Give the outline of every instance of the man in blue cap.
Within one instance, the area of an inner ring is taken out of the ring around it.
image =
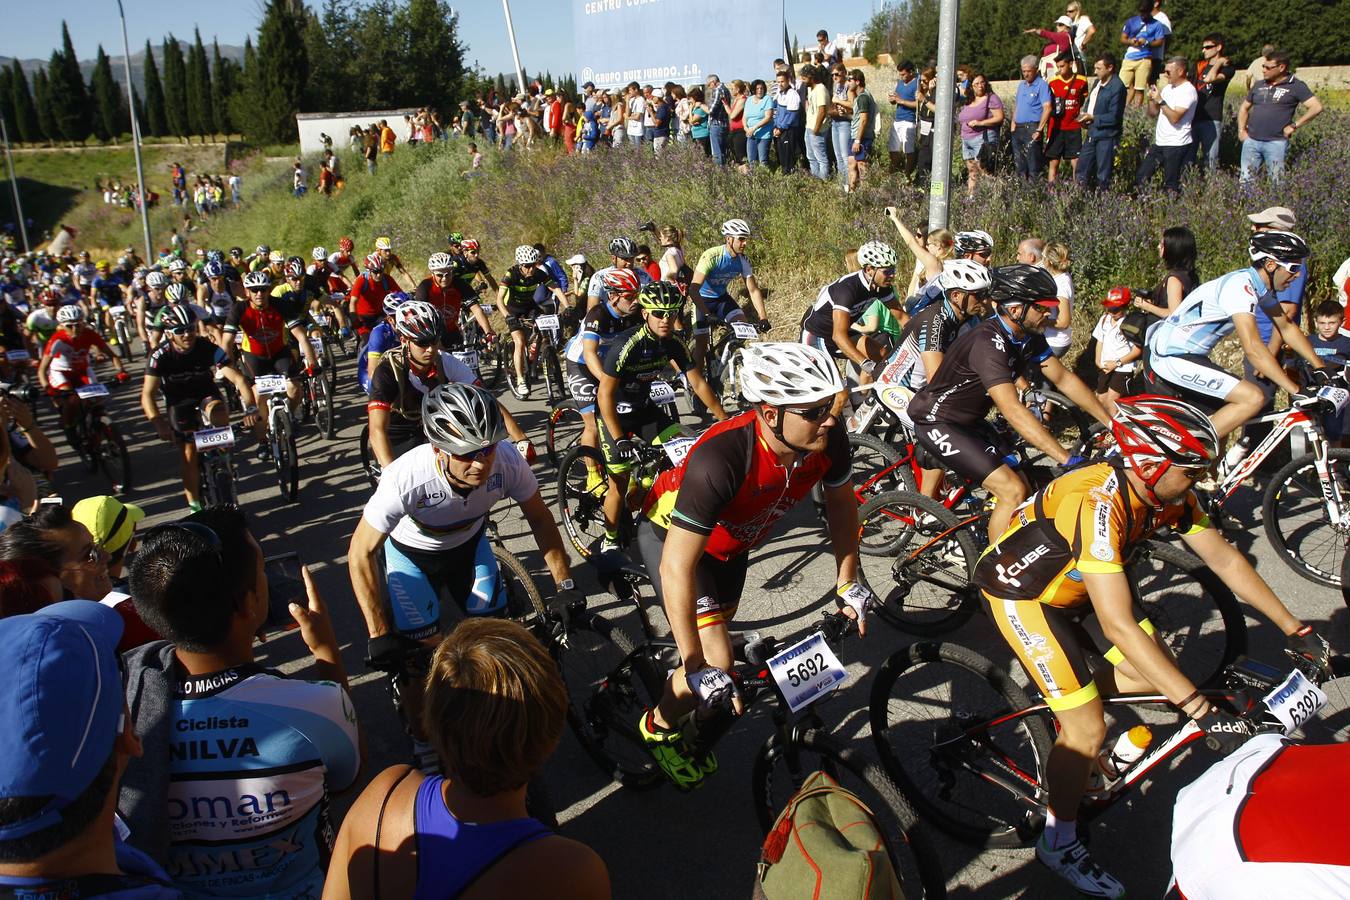
[[[114,897],[120,900],[163,900],[181,897],[159,865],[115,837],[117,788],[130,757],[140,756],[141,744],[128,720],[116,648],[124,630],[121,618],[110,608],[83,599],[56,603],[33,614],[0,619],[0,640],[11,655],[7,690],[0,692],[0,800],[0,893],[10,896],[55,897]]]

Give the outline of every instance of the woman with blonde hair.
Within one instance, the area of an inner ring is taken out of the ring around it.
[[[444,766],[445,776],[425,776],[406,765],[390,767],[373,779],[346,815],[328,870],[323,896],[328,900],[359,898],[547,897],[575,900],[604,900],[611,896],[607,869],[598,855],[585,845],[558,835],[526,811],[526,787],[558,746],[566,719],[568,698],[556,665],[541,643],[517,622],[496,618],[469,618],[460,623],[435,651],[425,689],[422,723]]]
[[[657,229],[657,236],[663,249],[658,261],[660,266],[661,280],[686,285],[693,274],[686,263],[682,247],[683,233],[678,227],[668,224]]]
[[[1074,287],[1070,272],[1071,260],[1069,249],[1063,242],[1051,241],[1044,246],[1042,265],[1054,276],[1059,300],[1057,316],[1053,322],[1046,323],[1043,334],[1051,350],[1057,358],[1062,358],[1072,346],[1072,307],[1074,296]]]

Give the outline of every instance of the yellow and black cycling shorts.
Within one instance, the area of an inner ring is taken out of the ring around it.
[[[1100,696],[1087,655],[1091,651],[1115,667],[1124,660],[1123,654],[1106,639],[1090,603],[1074,607],[1054,607],[1035,600],[1004,600],[983,592],[992,620],[1053,711],[1077,708]],[[1140,627],[1150,636],[1156,629],[1137,606],[1134,614]]]

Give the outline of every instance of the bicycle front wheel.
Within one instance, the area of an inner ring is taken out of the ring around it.
[[[650,662],[626,630],[594,614],[575,617],[569,627],[567,643],[554,648],[569,698],[568,723],[580,743],[601,771],[625,787],[644,789],[660,786],[665,777],[646,749],[638,730],[639,719],[659,701],[661,684],[652,682],[642,671]]]
[[[1044,821],[1044,768],[1052,743],[1050,713],[1014,715],[1032,705],[1027,695],[1002,669],[970,650],[955,644],[920,642],[893,654],[881,667],[873,683],[869,712],[873,740],[883,765],[927,819],[957,839],[979,848],[1028,846],[1036,837]]]
[[[534,579],[521,561],[502,547],[493,542],[491,548],[494,558],[498,565],[500,576],[504,581],[507,599],[507,613],[511,618],[519,620],[527,618],[533,614],[542,617],[545,613],[545,605],[540,591]]]
[[[974,612],[976,601],[970,586],[971,573],[979,553],[970,528],[939,502],[914,492],[889,491],[871,498],[859,512],[860,535],[859,562],[866,580],[880,600],[876,613],[889,624],[908,633],[924,636],[940,635],[961,625]]]
[[[1298,574],[1315,583],[1336,587],[1343,585],[1341,571],[1350,533],[1346,526],[1331,520],[1322,482],[1312,454],[1305,454],[1289,462],[1273,476],[1265,494],[1263,505],[1264,526],[1268,539],[1284,561]],[[1350,449],[1329,449],[1328,468],[1342,506],[1350,505]]]
[[[859,798],[871,813],[885,837],[887,849],[905,898],[945,898],[945,882],[938,855],[911,805],[900,789],[883,769],[852,749],[842,747],[820,729],[809,728],[794,732],[786,741],[773,737],[761,748],[755,760],[752,777],[752,787],[756,811],[762,829],[767,834],[781,812],[809,775],[821,770]]]
[[[580,439],[584,423],[576,401],[568,399],[558,404],[551,412],[547,423],[546,434],[547,456],[551,465],[557,468],[561,460]]]
[[[362,468],[366,475],[367,479],[372,487],[378,487],[381,471],[381,467],[371,447],[370,441],[369,424],[363,426],[359,439],[359,452]]]
[[[272,438],[274,461],[279,491],[283,500],[287,502],[294,502],[298,497],[298,456],[294,434],[289,416],[281,415],[275,417],[272,425],[273,431]]]
[[[606,526],[602,502],[608,486],[603,457],[600,451],[585,445],[576,445],[567,453],[559,467],[557,485],[557,500],[559,515],[568,536],[576,550],[584,558],[588,558],[597,544],[604,536]]]
[[[114,493],[125,493],[130,489],[132,481],[131,463],[127,446],[120,432],[114,424],[102,421],[98,426],[101,432],[99,440],[98,466],[111,483]]]
[[[1150,541],[1140,548],[1127,566],[1126,574],[1135,591],[1136,599],[1184,674],[1196,685],[1203,686],[1215,681],[1229,663],[1247,651],[1247,638],[1245,618],[1235,596],[1210,568],[1200,560],[1179,547],[1167,543]]]
[[[327,380],[322,373],[318,376],[310,379],[315,426],[322,438],[331,439],[335,437],[334,413],[331,390]]]

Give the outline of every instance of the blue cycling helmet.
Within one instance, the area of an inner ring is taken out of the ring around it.
[[[410,298],[405,292],[399,291],[389,293],[385,296],[382,302],[382,308],[385,316],[390,317],[394,315],[396,310],[402,303],[407,302]]]
[[[203,268],[203,274],[208,278],[214,278],[223,277],[224,273],[224,269],[223,264],[219,261],[214,260],[205,264]]]

